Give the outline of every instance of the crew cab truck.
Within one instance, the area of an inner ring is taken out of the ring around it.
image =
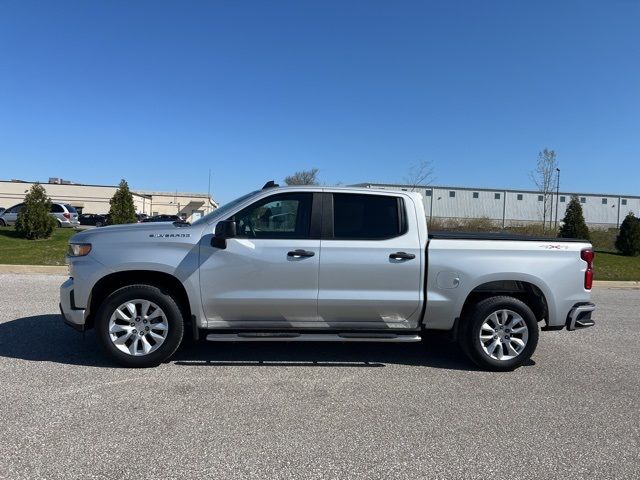
[[[546,329],[576,329],[593,326],[591,292],[594,253],[589,242],[499,235],[429,234],[421,195],[413,192],[333,187],[278,187],[270,181],[264,188],[241,197],[190,224],[184,222],[119,225],[80,232],[70,239],[68,260],[71,277],[60,287],[60,306],[65,322],[80,331],[95,327],[100,344],[112,359],[128,368],[156,366],[173,355],[185,335],[214,342],[278,341],[367,342],[417,342],[434,330],[448,330],[472,361],[487,370],[512,370],[528,360],[537,346],[541,322]]]

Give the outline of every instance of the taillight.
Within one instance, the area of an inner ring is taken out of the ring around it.
[[[592,249],[586,249],[581,251],[581,259],[587,263],[587,268],[585,272],[584,283],[584,288],[588,290],[592,289],[593,277],[593,262],[595,255]]]
[[[70,214],[68,213],[63,213],[63,217],[67,219],[70,219]]]

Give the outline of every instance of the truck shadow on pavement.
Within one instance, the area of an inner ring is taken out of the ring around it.
[[[108,367],[113,366],[105,355],[100,351],[93,330],[84,334],[76,332],[68,326],[64,325],[62,317],[59,313],[26,317],[0,323],[0,356],[31,361],[44,361],[75,365],[80,365],[98,367]]]
[[[325,342],[291,343],[282,342],[270,343],[251,342],[243,343],[220,343],[186,340],[169,363],[179,366],[196,366],[235,367],[242,366],[259,367],[263,366],[308,367],[382,368],[388,365],[405,365],[454,370],[474,371],[479,369],[466,358],[458,346],[442,334],[435,334],[418,343],[333,343]],[[113,368],[115,364],[110,361],[100,349],[93,329],[81,335],[64,324],[60,315],[49,314],[26,317],[0,323],[0,356],[31,361],[45,361],[72,365]],[[536,364],[530,360],[526,366]]]

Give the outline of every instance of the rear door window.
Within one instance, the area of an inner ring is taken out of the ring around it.
[[[406,230],[406,225],[403,200],[399,197],[361,194],[349,194],[335,193],[333,197],[333,209],[334,215],[333,238],[344,240],[365,240],[388,239],[402,235]]]

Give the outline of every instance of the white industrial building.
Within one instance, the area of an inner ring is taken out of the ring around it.
[[[178,215],[190,222],[215,209],[219,205],[206,193],[141,191],[133,189],[131,191],[136,212],[150,215],[167,214]],[[117,185],[95,185],[75,183],[58,178],[50,178],[47,183],[41,183],[52,201],[71,205],[77,209],[79,213],[91,213],[104,214],[108,213],[110,206],[110,201],[118,187]],[[0,180],[0,207],[8,208],[22,202],[27,192],[35,182],[17,180]]]
[[[489,218],[499,225],[505,226],[541,222],[543,217],[543,197],[540,192],[529,190],[497,189],[437,186],[414,186],[399,184],[362,183],[355,186],[370,188],[415,191],[422,194],[427,219],[458,219]],[[572,195],[578,196],[581,202],[586,223],[592,226],[605,228],[618,227],[629,212],[640,213],[640,196],[612,194],[578,193],[560,191],[557,195],[555,191],[548,201],[546,219],[556,221],[556,207],[558,223],[563,219],[567,205]]]

